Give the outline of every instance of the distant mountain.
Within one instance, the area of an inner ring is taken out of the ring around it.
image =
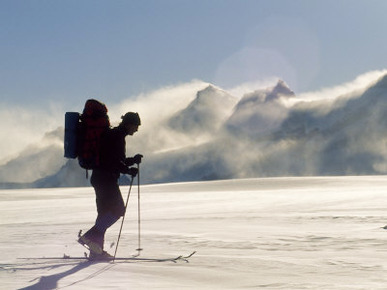
[[[158,169],[165,168],[160,179],[156,178],[152,181],[162,182],[164,180],[171,181],[282,176],[354,175],[383,174],[387,172],[387,92],[387,75],[364,91],[354,92],[349,96],[342,96],[334,100],[304,102],[288,109],[280,102],[281,98],[294,97],[294,93],[289,90],[285,90],[289,94],[275,94],[275,87],[245,95],[235,108],[233,113],[225,124],[227,134],[220,134],[212,142],[199,147],[189,148],[161,156],[155,163]],[[156,172],[149,168],[152,177]]]
[[[15,184],[22,183],[28,183],[44,177],[52,173],[53,168],[56,172],[64,163],[63,152],[63,128],[59,128],[51,132],[46,133],[39,143],[35,144],[32,144],[26,148],[16,157],[0,167],[0,183],[5,182],[11,182]]]
[[[128,140],[130,155],[135,150],[145,154],[141,168],[141,184],[151,183],[275,176],[362,175],[387,173],[387,74],[367,88],[335,99],[314,101],[305,101],[289,107],[287,100],[295,97],[294,92],[281,80],[273,87],[246,94],[239,101],[224,90],[211,86],[197,92],[184,109],[146,128],[132,139]],[[44,187],[89,186],[89,181],[85,177],[86,172],[79,167],[76,160],[67,160],[63,158],[63,127],[45,136],[40,144],[28,148],[15,159],[0,167],[0,187]],[[28,180],[23,183],[18,179],[9,177],[30,174]],[[207,135],[204,142],[197,142],[201,134]],[[128,179],[122,178],[121,184],[128,184]],[[164,145],[163,150],[156,151],[160,144]]]
[[[43,178],[39,179],[34,182],[34,187],[42,188],[53,187],[71,187],[90,186],[90,177],[91,171],[88,172],[88,179],[86,174],[86,170],[80,167],[77,160],[73,159],[69,159],[59,170]]]
[[[168,124],[172,129],[188,133],[194,133],[207,132],[212,133],[219,129],[222,124],[229,116],[237,101],[237,99],[225,91],[218,88],[210,84],[207,88],[197,92],[196,97],[186,108],[172,116],[168,122]]]
[[[266,155],[265,164],[271,164],[266,168],[277,175],[348,175],[371,174],[385,174],[387,170],[386,158],[387,154],[386,142],[387,130],[387,74],[363,92],[358,93],[354,92],[351,97],[343,96],[334,101],[306,103],[302,103],[292,109],[271,141],[274,145],[270,153]]]
[[[266,134],[273,131],[280,126],[282,122],[287,116],[288,110],[282,101],[284,99],[291,98],[295,96],[294,92],[290,90],[288,86],[281,80],[279,80],[275,87],[266,89],[253,92],[245,95],[236,106],[233,114],[229,118],[225,124],[227,130],[234,134],[245,134],[251,137],[256,137],[261,134]]]

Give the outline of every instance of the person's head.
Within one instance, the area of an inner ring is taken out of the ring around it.
[[[120,126],[124,127],[126,131],[127,135],[132,135],[136,132],[138,131],[138,127],[141,125],[141,121],[138,113],[130,112],[127,113],[121,117],[122,121],[121,120]]]

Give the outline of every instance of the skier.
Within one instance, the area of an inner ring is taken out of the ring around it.
[[[78,242],[88,247],[90,251],[89,259],[108,259],[113,257],[103,250],[105,232],[111,226],[125,213],[125,205],[119,188],[118,181],[120,174],[129,174],[134,178],[138,172],[138,168],[129,166],[141,163],[142,155],[138,154],[132,157],[126,158],[126,146],[125,137],[129,135],[131,136],[138,131],[138,127],[142,124],[138,113],[129,112],[121,117],[122,121],[117,127],[108,130],[101,136],[100,151],[100,166],[94,169],[90,180],[96,195],[97,217],[94,226],[83,235],[79,237]]]

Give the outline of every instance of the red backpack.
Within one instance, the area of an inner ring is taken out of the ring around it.
[[[92,169],[100,165],[100,140],[102,133],[110,128],[110,122],[107,113],[108,111],[106,105],[94,99],[90,99],[86,101],[82,115],[80,116],[78,146],[78,162],[81,167],[87,169]]]

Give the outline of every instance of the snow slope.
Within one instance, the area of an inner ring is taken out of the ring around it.
[[[25,260],[20,258],[69,255],[80,256],[85,250],[75,242],[78,229],[87,229],[95,219],[94,196],[92,188],[31,189],[0,190],[0,237],[1,265],[0,271],[1,289],[246,289],[385,289],[387,281],[387,232],[383,228],[387,222],[387,178],[380,177],[328,177],[251,179],[151,185],[141,186],[142,241],[142,257],[168,257],[198,251],[187,263],[119,262],[113,263],[94,263],[59,260]],[[117,256],[131,256],[137,247],[137,186],[133,186],[128,211]],[[105,244],[108,251],[113,252],[108,245],[115,242],[120,227],[118,223],[108,230]],[[128,187],[122,187],[123,195],[126,199]]]

